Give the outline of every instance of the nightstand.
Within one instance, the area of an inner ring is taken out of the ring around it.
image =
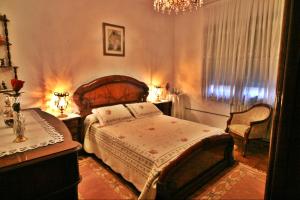
[[[57,118],[59,119],[67,126],[72,136],[73,140],[77,141],[81,143],[82,143],[81,133],[82,127],[82,119],[80,115],[79,114],[71,113],[66,117],[64,118]]]
[[[161,101],[159,102],[152,102],[159,110],[163,112],[163,114],[170,116],[171,116],[172,102],[173,101]]]

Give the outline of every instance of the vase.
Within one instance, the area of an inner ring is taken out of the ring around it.
[[[16,137],[14,141],[12,142],[18,143],[26,141],[27,139],[24,134],[25,134],[25,118],[21,111],[17,112],[14,112],[13,123],[13,131]]]

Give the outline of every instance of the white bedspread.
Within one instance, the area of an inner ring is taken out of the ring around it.
[[[159,174],[166,165],[176,158],[187,149],[191,146],[207,137],[224,134],[222,129],[212,127],[201,124],[175,118],[163,115],[158,115],[122,122],[109,126],[101,127],[94,116],[90,114],[85,121],[85,133],[84,148],[87,152],[96,154],[100,158],[114,170],[119,173],[127,180],[134,184],[137,189],[141,191],[139,199],[154,199],[156,194],[156,182]]]

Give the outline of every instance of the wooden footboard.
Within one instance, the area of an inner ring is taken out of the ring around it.
[[[157,192],[156,199],[183,199],[185,198],[197,189],[203,185],[209,180],[227,167],[232,165],[234,162],[232,153],[233,151],[233,138],[229,135],[215,136],[205,139],[200,143],[191,147],[191,148],[167,166],[162,172],[159,178],[157,185]]]

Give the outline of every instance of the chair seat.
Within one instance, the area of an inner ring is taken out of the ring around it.
[[[250,126],[242,124],[232,124],[228,126],[229,130],[229,131],[242,137],[244,137],[246,132],[250,129]]]

